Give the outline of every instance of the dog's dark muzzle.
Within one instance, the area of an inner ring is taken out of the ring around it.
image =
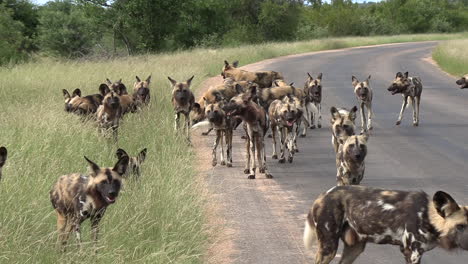
[[[218,112],[211,112],[208,116],[208,120],[212,123],[217,124],[221,124],[223,120],[223,115]]]

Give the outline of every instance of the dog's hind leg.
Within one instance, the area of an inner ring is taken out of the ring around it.
[[[221,162],[220,164],[224,166],[225,164],[226,166],[226,162],[224,156],[224,137],[223,137],[225,133],[225,131],[223,130],[221,130],[220,140],[221,142]]]
[[[217,162],[216,151],[217,151],[217,147],[219,143],[221,136],[222,138],[221,130],[216,130],[216,135],[212,150],[212,165],[213,167],[216,166]]]
[[[363,251],[364,251],[366,243],[364,242],[359,242],[353,245],[348,245],[344,242],[344,247],[341,259],[339,263],[340,264],[352,264]]]
[[[396,125],[400,125],[401,123],[402,117],[403,119],[403,114],[407,105],[408,101],[408,96],[404,96],[404,97],[401,110],[397,121],[396,124]]]
[[[57,244],[57,248],[60,248],[60,246],[64,247],[67,243],[69,236],[70,232],[72,231],[70,223],[67,223],[67,217],[57,212],[57,227],[58,235]],[[63,251],[66,248],[62,248]]]
[[[257,151],[260,155],[259,156],[259,164],[261,164],[261,172],[265,174],[266,178],[270,179],[274,177],[269,173],[269,172],[267,168],[266,161],[266,156],[265,145],[263,137],[258,137],[257,141],[258,143]]]

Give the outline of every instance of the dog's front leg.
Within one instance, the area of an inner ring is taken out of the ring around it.
[[[276,125],[272,124],[271,123],[272,136],[273,148],[272,159],[278,159],[277,152],[277,143],[276,139],[278,131],[276,130],[278,129]]]
[[[174,129],[177,131],[179,127],[179,124],[180,114],[178,111],[175,115],[175,122]]]
[[[250,155],[249,155],[251,160],[250,163],[250,172],[248,178],[249,179],[255,179],[256,169],[256,157],[255,153],[256,149],[256,134],[254,137],[253,133],[249,133],[250,147]]]
[[[261,136],[259,136],[257,140],[258,142],[257,152],[260,153],[259,162],[261,165],[261,172],[265,174],[266,178],[270,179],[274,177],[269,173],[269,172],[267,168],[266,161],[266,154],[265,147],[264,138],[261,134]]]
[[[294,131],[292,127],[288,127],[287,130],[286,142],[288,151],[289,152],[288,157],[288,162],[291,163],[292,163],[293,159],[293,156],[295,152],[294,148],[295,140],[295,135]]]
[[[246,142],[246,163],[245,165],[244,174],[249,174],[250,172],[250,137],[249,139],[247,130],[245,131],[247,135]]]
[[[220,139],[221,135],[221,131],[220,130],[216,130],[216,135],[215,140],[213,145],[212,154],[212,165],[213,167],[216,166],[217,162],[216,152],[218,144],[219,144]]]
[[[405,257],[406,263],[409,264],[420,264],[421,259],[422,255],[418,249],[419,248],[409,248],[413,246],[410,245],[409,244],[407,248],[401,247],[400,246],[400,251],[402,252]]]
[[[225,139],[227,147],[226,153],[227,155],[227,162],[226,166],[228,167],[232,167],[232,141],[233,133],[232,129],[227,128],[225,135]]]
[[[321,103],[317,103],[316,105],[318,112],[318,123],[317,127],[320,128],[322,127],[321,123],[322,119],[321,108]]]
[[[365,111],[364,106],[365,108],[365,103],[362,101],[361,100],[360,107],[361,123],[361,133],[366,132],[367,130],[367,120],[365,115]]]
[[[408,101],[408,96],[404,96],[404,97],[401,110],[397,121],[396,124],[396,125],[400,125],[401,123],[402,117],[403,119],[403,114],[407,105]]]
[[[79,247],[80,249],[82,240],[81,237],[81,233],[80,220],[78,218],[74,218],[76,219],[73,219],[73,224],[72,222],[73,227],[76,237],[78,247]]]
[[[373,114],[372,105],[372,101],[371,101],[367,103],[368,117],[368,124],[367,128],[368,130],[372,130],[373,128],[372,122]]]
[[[419,122],[419,107],[420,97],[415,96],[413,100],[413,126],[418,126]]]
[[[96,217],[91,218],[91,227],[94,244],[95,250],[94,248],[96,254],[97,251],[97,244],[99,232],[99,223],[102,217],[101,215],[94,216]]]
[[[186,131],[186,135],[189,142],[190,142],[190,120],[189,113],[184,113],[185,117],[185,122],[184,127]]]
[[[301,137],[306,137],[307,129],[307,128],[309,125],[310,124],[308,120],[306,119],[308,118],[302,117],[301,120],[296,121],[296,123],[300,123],[298,124],[303,123],[300,121],[304,121],[305,122],[303,127],[303,131],[301,135]]]
[[[220,138],[221,144],[221,162],[220,164],[224,166],[225,164],[226,166],[226,162],[224,156],[224,139],[223,134],[224,136],[225,132],[224,130],[221,130]]]
[[[279,127],[278,130],[279,130],[280,138],[280,154],[279,163],[284,163],[285,161],[285,157],[284,151],[285,153],[286,140],[286,136],[285,129],[287,129],[283,127]]]

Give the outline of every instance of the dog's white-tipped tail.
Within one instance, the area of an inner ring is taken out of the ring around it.
[[[202,127],[210,128],[212,127],[211,123],[208,121],[207,120],[199,122],[191,127],[191,130],[193,130],[197,129],[201,127],[204,128]]]
[[[303,237],[304,245],[307,250],[311,250],[314,243],[316,239],[316,229],[312,222],[311,224],[308,216],[305,222],[304,236]]]

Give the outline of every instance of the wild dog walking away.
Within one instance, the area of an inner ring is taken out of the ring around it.
[[[2,146],[1,148],[0,146],[0,181],[2,178],[2,169],[7,159],[7,157],[8,153],[6,148]]]
[[[463,89],[468,88],[468,74],[467,74],[463,76],[458,80],[457,79],[456,84],[460,86],[460,89]]]
[[[194,75],[185,82],[178,82],[170,77],[168,78],[172,85],[172,101],[175,113],[175,130],[179,130],[179,125],[180,115],[183,114],[185,118],[185,125],[184,125],[187,134],[187,138],[190,142],[190,130],[189,132],[190,124],[190,119],[189,115],[195,102],[194,96],[190,88],[191,83],[194,77]]]
[[[337,154],[339,145],[345,142],[349,136],[355,135],[355,121],[357,109],[355,105],[350,111],[344,108],[331,107],[330,112],[331,110],[331,118],[332,138],[332,142],[334,150]]]
[[[95,94],[81,97],[81,90],[77,88],[72,93],[72,95],[65,89],[62,90],[65,101],[65,111],[77,114],[84,115],[95,113],[102,102],[104,95],[100,94]]]
[[[365,158],[367,154],[367,142],[369,137],[367,133],[363,133],[365,134],[349,136],[344,143],[340,144],[336,155],[337,177],[337,186],[350,185],[359,185],[363,178],[365,170]]]
[[[246,153],[247,151],[246,164],[244,173],[249,174],[248,179],[255,179],[257,164],[258,163],[260,173],[264,173],[268,179],[273,177],[269,172],[266,165],[266,160],[264,138],[266,132],[267,132],[269,124],[267,115],[264,109],[252,101],[256,93],[256,87],[254,86],[247,92],[233,97],[225,107],[228,116],[235,117],[240,117],[244,123],[244,128],[247,134],[246,145]]]
[[[89,165],[89,175],[84,175],[79,173],[75,173],[61,176],[55,184],[50,192],[51,203],[57,214],[58,241],[60,245],[65,246],[71,232],[75,232],[78,244],[81,244],[81,223],[90,217],[93,240],[97,243],[99,228],[98,226],[108,206],[114,203],[118,197],[122,181],[122,176],[126,172],[129,161],[128,156],[124,156],[117,162],[113,168],[102,168],[85,157]]]
[[[288,162],[292,163],[293,157],[295,152],[294,145],[296,134],[294,130],[294,126],[297,121],[298,115],[298,108],[297,110],[295,99],[290,96],[286,96],[281,100],[276,100],[271,103],[269,109],[270,126],[272,131],[273,145],[273,150],[272,159],[278,159],[276,141],[276,136],[279,131],[280,143],[280,155],[279,162],[284,164],[285,160],[285,150],[287,147],[288,153]]]
[[[365,132],[373,129],[372,122],[373,113],[372,108],[372,104],[373,92],[370,86],[370,81],[371,76],[369,76],[364,82],[360,82],[355,76],[352,76],[352,83],[354,90],[354,92],[359,102],[360,107],[361,123],[361,128],[362,126],[361,132]],[[367,108],[367,117],[366,119],[365,109],[363,108]]]
[[[234,62],[231,66],[228,61],[224,61],[224,64],[221,75],[225,78],[232,78],[236,81],[250,81],[258,84],[259,88],[263,88],[272,87],[273,80],[280,79],[284,79],[281,73],[273,71],[267,71],[251,72],[243,70],[237,68],[238,62]]]
[[[419,116],[421,96],[423,88],[421,80],[419,77],[409,77],[408,72],[405,72],[405,74],[398,72],[394,81],[387,90],[393,94],[401,93],[403,97],[403,101],[401,109],[396,125],[400,125],[402,120],[404,111],[408,104],[408,98],[413,108],[413,126],[419,126]]]
[[[425,192],[389,190],[358,186],[339,186],[321,194],[315,201],[309,213],[305,224],[304,241],[306,248],[310,249],[315,239],[318,245],[315,261],[316,264],[327,264],[334,260],[340,238],[344,245],[340,263],[351,264],[364,250],[367,242],[382,244],[398,245],[408,264],[420,264],[423,253],[436,247],[440,247],[447,250],[461,249],[468,250],[468,207],[458,205],[450,195],[442,191],[437,191],[431,199]]]
[[[147,148],[144,148],[136,157],[132,157],[128,155],[126,151],[120,148],[116,151],[116,155],[119,160],[125,156],[127,156],[129,160],[126,172],[122,175],[124,178],[129,176],[132,175],[136,176],[138,179],[141,175],[141,166],[144,161],[145,161],[147,153]]]
[[[150,91],[149,86],[151,82],[151,75],[149,75],[146,80],[142,81],[137,75],[136,78],[136,82],[134,83],[133,94],[133,99],[136,105],[136,107],[141,109],[144,106],[148,105],[150,102]]]
[[[308,120],[310,120],[310,128],[315,130],[315,127],[321,128],[322,115],[321,112],[322,90],[322,86],[321,82],[323,74],[321,72],[315,80],[310,73],[307,73],[308,77],[306,82],[304,86],[304,91],[306,99],[305,101],[306,113],[307,117],[308,115]],[[313,104],[317,110],[315,113],[312,106]]]

